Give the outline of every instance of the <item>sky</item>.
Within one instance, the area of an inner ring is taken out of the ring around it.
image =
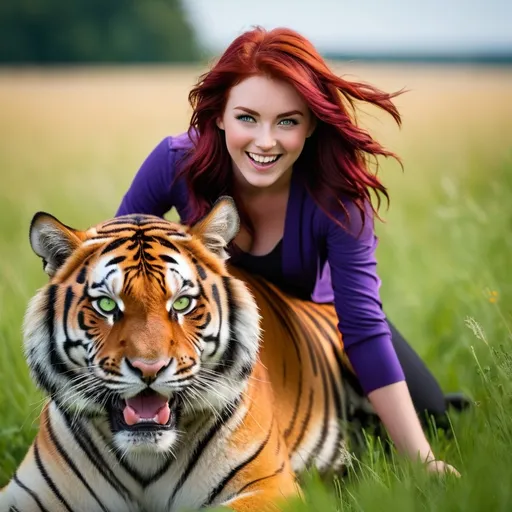
[[[455,53],[468,53],[493,50],[512,52],[512,0],[300,0],[182,0],[202,43],[212,50],[218,52],[223,50],[237,35],[255,25],[271,28],[285,26],[295,29],[310,39],[320,51],[344,53],[359,52],[434,53],[440,54]]]

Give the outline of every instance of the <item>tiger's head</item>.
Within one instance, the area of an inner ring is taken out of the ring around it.
[[[233,404],[242,394],[257,357],[259,338],[259,316],[254,299],[242,282],[229,276],[226,266],[226,247],[239,229],[238,213],[231,199],[222,197],[205,218],[190,228],[152,216],[134,215],[115,218],[85,231],[73,230],[48,214],[39,213],[34,216],[30,229],[30,242],[35,253],[42,258],[44,268],[50,279],[31,301],[25,316],[24,335],[25,352],[32,376],[69,418],[104,418],[115,446],[124,452],[169,452],[179,437],[177,425],[180,419],[204,413],[215,413]]]

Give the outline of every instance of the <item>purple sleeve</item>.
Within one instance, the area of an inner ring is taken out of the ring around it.
[[[171,150],[172,137],[165,137],[155,148],[146,159],[135,176],[118,209],[116,216],[139,213],[156,215],[162,217],[174,205],[171,196],[171,185],[175,170],[175,151]]]
[[[327,249],[336,309],[339,321],[338,326],[343,338],[346,353],[359,379],[364,390],[367,394],[376,389],[405,379],[404,374],[391,340],[391,333],[381,303],[379,294],[380,280],[377,274],[375,252],[377,241],[374,231],[373,211],[368,207],[366,220],[361,233],[362,222],[359,211],[353,202],[346,202],[351,217],[348,226],[345,230],[330,219],[327,234]]]

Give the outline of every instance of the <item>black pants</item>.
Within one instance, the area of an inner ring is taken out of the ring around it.
[[[419,356],[389,320],[388,321],[392,335],[392,342],[404,372],[406,381],[415,407],[422,421],[424,422],[427,414],[429,416],[433,415],[437,420],[442,419],[446,410],[446,402],[442,391],[437,381]]]

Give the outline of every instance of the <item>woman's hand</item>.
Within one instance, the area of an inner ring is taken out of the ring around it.
[[[461,474],[451,465],[439,460],[433,459],[425,463],[428,471],[433,472],[447,474],[447,473],[452,474],[458,477],[461,477]]]
[[[403,381],[369,392],[369,398],[375,410],[379,416],[400,453],[407,455],[410,459],[423,461],[429,472],[448,473],[460,476],[459,472],[452,466],[440,460],[436,460],[429,443],[425,436],[412,402],[406,383]]]

